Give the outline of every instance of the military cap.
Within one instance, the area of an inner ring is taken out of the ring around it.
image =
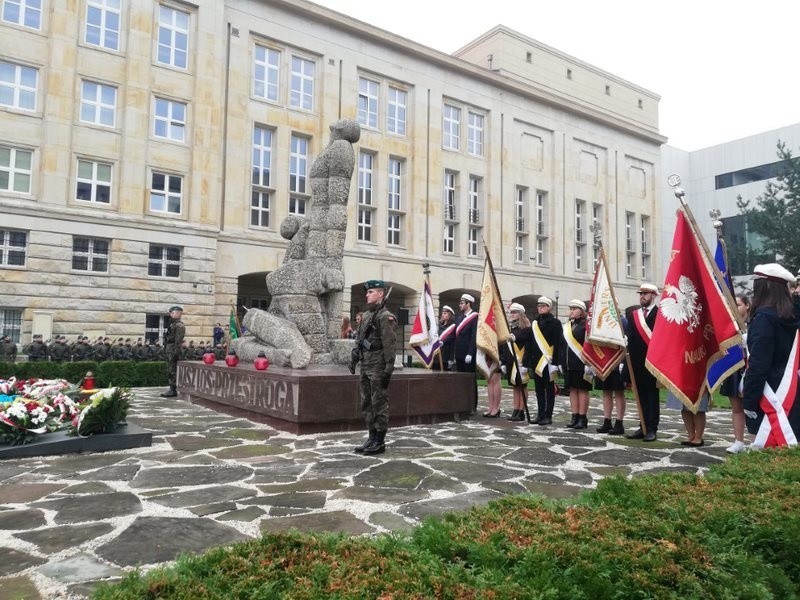
[[[510,304],[508,308],[509,312],[516,312],[525,313],[525,309],[524,306],[519,303],[514,302]]]
[[[384,281],[375,279],[377,280],[369,280],[364,283],[365,290],[374,289],[384,289],[387,287]]]
[[[168,312],[178,311],[183,312],[183,308],[182,307],[177,305],[174,305],[170,307]]]
[[[784,267],[776,263],[771,263],[765,264],[756,265],[753,272],[757,279],[766,279],[780,282],[793,283],[795,282],[795,277]]]
[[[552,307],[552,300],[547,297],[543,295],[539,297],[537,301],[537,305],[545,305],[549,307]]]
[[[571,308],[579,308],[584,311],[586,311],[586,306],[584,302],[580,300],[576,299],[574,299],[569,302],[568,307]]]
[[[648,283],[642,283],[637,293],[640,294],[647,293],[658,294],[658,288],[656,285]]]

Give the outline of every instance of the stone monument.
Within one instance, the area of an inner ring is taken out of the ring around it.
[[[242,322],[248,333],[232,342],[232,346],[243,360],[253,360],[262,350],[272,364],[298,369],[313,364],[347,364],[353,340],[340,340],[343,289],[344,285],[343,256],[347,224],[347,205],[355,161],[353,146],[360,138],[360,126],[355,120],[338,120],[330,126],[331,135],[329,143],[312,165],[310,171],[311,198],[306,219],[292,214],[281,223],[281,234],[289,243],[282,266],[267,275],[266,284],[272,298],[268,310],[249,309]]]

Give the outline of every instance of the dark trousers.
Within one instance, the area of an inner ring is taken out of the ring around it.
[[[640,373],[636,372],[636,378],[637,388],[642,410],[641,420],[644,422],[647,432],[657,432],[660,419],[660,403],[659,390],[656,384],[656,380],[648,373]]]
[[[169,384],[170,388],[176,388],[177,370],[178,362],[180,358],[179,352],[176,350],[168,350],[166,354],[166,365]]]
[[[537,399],[537,405],[538,417],[552,418],[555,401],[555,386],[554,382],[550,380],[549,372],[545,369],[542,377],[533,372],[533,378],[535,386],[535,391]]]
[[[473,410],[477,410],[478,395],[477,386],[477,380],[475,374],[475,362],[474,357],[470,364],[466,364],[463,359],[456,358],[456,370],[459,372],[467,372],[473,374]]]

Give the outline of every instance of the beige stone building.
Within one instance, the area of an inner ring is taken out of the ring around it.
[[[562,298],[588,297],[596,251],[588,226],[599,221],[622,303],[632,302],[640,279],[661,280],[661,265],[649,252],[660,245],[652,218],[660,213],[658,95],[504,27],[497,27],[450,56],[303,0],[199,0],[194,3],[148,0],[1,0],[0,41],[0,328],[24,344],[32,333],[159,337],[169,305],[184,305],[188,339],[209,339],[214,322],[226,323],[230,307],[265,307],[269,300],[263,278],[281,263],[286,243],[279,235],[280,223],[289,213],[304,214],[311,201],[307,170],[328,140],[328,125],[339,118],[356,118],[363,125],[350,197],[345,260],[349,307],[354,313],[364,302],[360,282],[379,277],[395,284],[391,305],[415,310],[422,279],[422,262],[430,263],[433,292],[444,302],[453,302],[463,290],[478,291],[487,246],[505,299],[532,305],[539,294]]]

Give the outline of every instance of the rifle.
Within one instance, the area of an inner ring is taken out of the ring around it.
[[[348,367],[351,374],[355,374],[355,369],[357,364],[363,357],[363,350],[370,351],[371,345],[368,338],[375,326],[375,320],[379,312],[384,308],[393,288],[391,286],[385,293],[382,301],[373,314],[369,322],[366,326],[363,336],[359,335],[356,342],[356,346],[351,352],[351,361]]]

